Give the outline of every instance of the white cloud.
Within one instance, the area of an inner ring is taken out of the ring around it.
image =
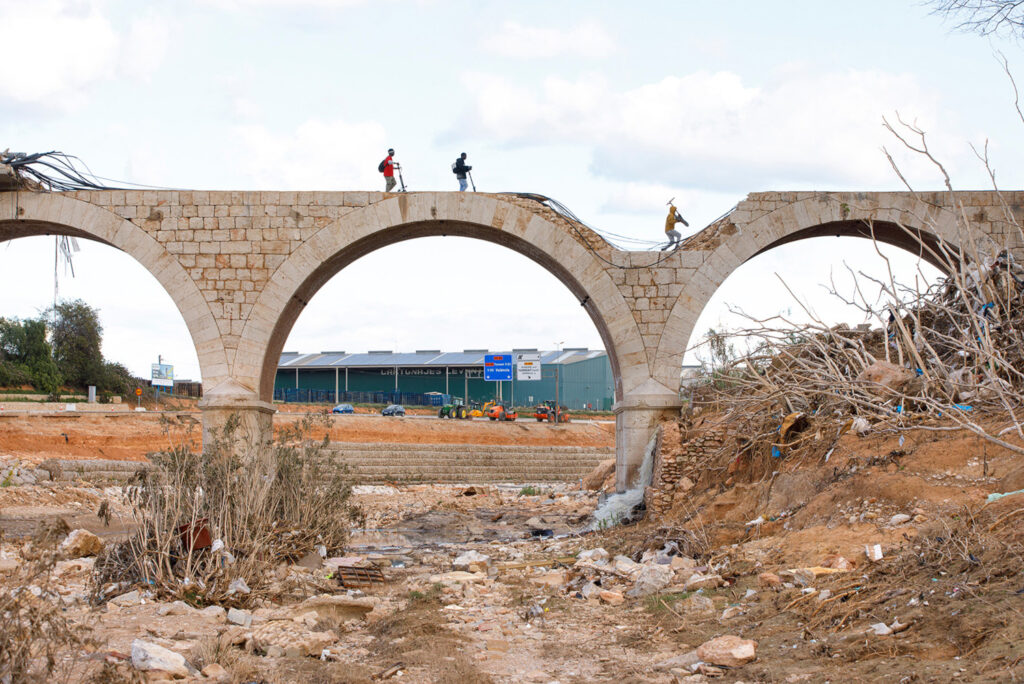
[[[39,0],[35,2],[10,2],[0,5],[0,26],[4,26],[5,59],[0,60],[0,96],[20,102],[46,101],[53,105],[67,104],[67,99],[78,96],[83,86],[113,73],[118,51],[118,38],[110,22],[100,13],[98,5],[52,0]]]
[[[234,128],[236,139],[242,149],[238,157],[242,161],[242,172],[250,178],[255,188],[288,190],[343,189],[376,187],[381,184],[380,175],[376,170],[376,164],[384,155],[387,148],[384,126],[374,122],[362,122],[354,123],[313,119],[302,123],[293,132],[277,133],[261,125],[242,125]]]
[[[146,78],[160,66],[169,48],[169,25],[167,17],[151,14],[146,16],[137,18],[132,21],[128,32],[123,41],[121,52],[120,67],[127,76]]]
[[[615,41],[601,25],[593,21],[587,21],[566,29],[561,29],[538,26],[527,26],[511,21],[505,21],[498,33],[481,40],[481,47],[499,55],[518,58],[548,58],[565,55],[592,58],[604,57],[615,51]]]
[[[535,86],[524,87],[492,74],[470,73],[463,80],[476,99],[463,127],[477,136],[515,146],[578,143],[591,147],[593,174],[618,180],[725,191],[747,191],[775,186],[891,186],[894,178],[878,148],[893,141],[881,128],[881,116],[896,109],[914,113],[924,121],[945,128],[936,96],[924,90],[911,76],[871,71],[816,73],[797,67],[774,83],[754,87],[732,72],[698,72],[682,76],[673,76],[629,90],[615,91],[601,76],[586,76],[572,81],[551,77]]]
[[[104,12],[104,3],[99,0],[36,0],[32,2],[7,2],[0,4],[0,26],[4,27],[4,45],[6,54],[20,57],[0,60],[0,100],[8,99],[18,103],[38,104],[48,109],[69,109],[80,103],[92,84],[121,75],[135,77],[144,76],[156,69],[162,61],[167,46],[166,21],[153,15],[132,20],[128,32],[119,31]]]

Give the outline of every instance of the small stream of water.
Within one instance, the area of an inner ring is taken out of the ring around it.
[[[634,480],[627,491],[614,494],[606,499],[595,511],[589,529],[596,530],[615,525],[628,517],[634,508],[642,502],[646,488],[651,484],[653,475],[654,459],[657,443],[657,432],[654,433],[646,448],[641,466]]]

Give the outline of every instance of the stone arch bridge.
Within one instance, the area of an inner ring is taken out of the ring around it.
[[[220,425],[235,412],[253,438],[266,438],[271,429],[273,379],[282,345],[307,302],[331,277],[361,256],[399,241],[438,235],[464,236],[498,243],[529,257],[555,275],[575,295],[595,323],[610,357],[615,383],[617,480],[620,490],[627,485],[658,422],[680,409],[679,380],[683,355],[701,310],[729,274],[751,257],[788,242],[816,236],[851,235],[875,238],[913,251],[938,264],[934,249],[940,242],[956,246],[963,242],[956,215],[972,221],[971,240],[984,241],[988,249],[1009,248],[1021,256],[1024,241],[1014,221],[1024,221],[1024,192],[916,193],[768,192],[751,194],[725,217],[690,238],[675,253],[619,251],[588,228],[531,199],[514,195],[463,193],[131,191],[114,190],[50,193],[11,190],[0,193],[0,241],[34,235],[65,234],[109,244],[133,256],[164,286],[186,322],[198,354],[204,386],[203,428]]]

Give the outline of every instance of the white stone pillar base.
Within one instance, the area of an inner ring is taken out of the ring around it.
[[[645,393],[633,393],[626,395],[622,401],[616,403],[612,408],[616,418],[616,492],[624,492],[629,488],[641,467],[646,448],[661,421],[678,419],[682,403],[678,395],[667,392]]]

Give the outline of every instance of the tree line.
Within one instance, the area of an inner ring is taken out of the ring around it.
[[[98,311],[80,299],[61,303],[43,312],[38,318],[24,319],[0,317],[0,386],[17,388],[29,386],[53,396],[59,395],[61,387],[79,391],[94,384],[101,397],[112,395],[127,396],[139,382],[122,364],[105,360],[101,351],[103,331]]]

